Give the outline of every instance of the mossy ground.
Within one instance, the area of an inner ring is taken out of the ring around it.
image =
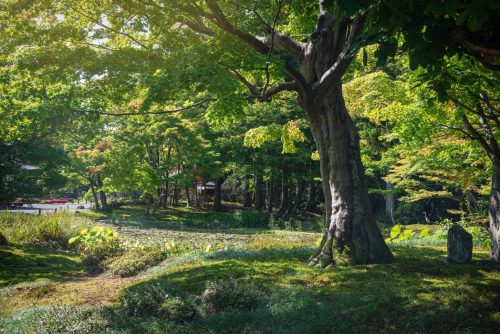
[[[232,277],[243,283],[252,282],[266,291],[266,300],[251,310],[226,310],[186,323],[178,323],[152,316],[116,318],[106,313],[112,331],[130,333],[374,333],[496,333],[500,327],[500,272],[483,266],[479,260],[488,259],[488,250],[475,248],[473,263],[466,265],[450,265],[440,262],[438,258],[447,254],[444,246],[390,246],[397,260],[390,265],[339,266],[326,270],[307,267],[307,259],[313,250],[318,233],[245,229],[229,229],[222,233],[204,229],[197,232],[194,227],[184,231],[168,224],[168,220],[153,227],[139,225],[143,219],[126,227],[141,235],[151,233],[151,229],[195,239],[226,235],[234,236],[241,247],[215,253],[187,254],[166,261],[132,278],[124,279],[104,275],[95,277],[82,275],[82,266],[75,254],[13,247],[2,249],[3,254],[13,254],[8,261],[0,262],[0,279],[4,283],[19,275],[17,282],[25,283],[2,288],[4,314],[31,307],[49,304],[63,304],[79,306],[105,305],[110,311],[119,306],[117,296],[134,292],[139,294],[152,286],[158,286],[174,296],[199,295],[210,281],[223,281]],[[45,283],[27,283],[38,279],[44,279]],[[132,210],[131,215],[140,213]]]

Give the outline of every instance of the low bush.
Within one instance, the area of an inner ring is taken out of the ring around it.
[[[12,213],[8,212],[0,213],[0,229],[9,242],[14,243],[46,246],[64,248],[68,247],[68,239],[82,229],[89,226],[93,222],[88,218],[84,217],[65,211],[61,211],[53,214],[39,216],[26,214]]]
[[[269,215],[267,212],[251,209],[247,209],[245,210],[237,210],[233,215],[234,219],[240,226],[245,227],[265,227],[268,225]]]
[[[68,242],[70,245],[74,245],[83,258],[83,262],[93,271],[98,271],[102,270],[102,262],[107,258],[117,254],[123,250],[120,238],[117,232],[109,228],[100,226],[96,226],[90,229],[84,229],[77,235],[69,239]]]
[[[106,320],[95,310],[78,308],[66,306],[49,306],[47,307],[40,307],[27,310],[8,318],[0,318],[0,333],[19,334],[31,333],[42,334],[86,334],[101,333],[105,332],[108,325]]]
[[[165,289],[159,285],[155,284],[147,284],[143,285],[139,284],[123,291],[118,298],[119,308],[119,312],[125,316],[154,316],[159,315],[161,306],[165,301],[168,295]]]
[[[193,300],[189,299],[182,299],[178,297],[172,297],[168,296],[160,307],[158,313],[161,317],[177,322],[189,322],[195,319],[198,315],[198,311]]]
[[[105,261],[104,266],[111,274],[122,277],[129,277],[135,275],[141,271],[158,263],[165,259],[165,255],[163,252],[156,250],[132,250],[115,257],[110,258]]]
[[[251,309],[257,306],[259,302],[263,297],[263,291],[252,283],[246,282],[240,282],[233,278],[224,281],[208,282],[205,289],[200,298],[201,300],[201,308],[208,314],[215,313],[229,308],[234,309]]]

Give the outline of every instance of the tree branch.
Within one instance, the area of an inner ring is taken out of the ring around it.
[[[145,44],[141,42],[131,35],[121,31],[112,28],[104,24],[99,20],[95,19],[89,15],[80,10],[75,7],[71,7],[74,11],[85,17],[94,23],[116,34],[118,34],[128,38],[137,44],[142,47],[147,48]]]
[[[295,55],[300,58],[303,57],[303,51],[307,45],[305,43],[301,43],[296,41],[289,36],[281,33],[275,30],[274,37],[274,43],[279,47],[290,53]],[[270,33],[264,36],[255,37],[260,41],[266,45],[271,46],[272,42],[272,37]]]
[[[97,114],[107,116],[125,116],[146,115],[157,115],[166,114],[177,113],[200,106],[210,101],[214,101],[216,100],[212,98],[209,98],[202,100],[193,104],[181,108],[170,110],[151,112],[135,112],[115,113],[101,112],[97,112]]]
[[[313,89],[321,92],[323,90],[322,87],[329,87],[331,83],[340,80],[342,76],[347,69],[355,54],[356,48],[355,43],[364,26],[364,15],[359,14],[354,20],[352,24],[348,35],[347,40],[340,54],[335,62],[321,77],[318,81],[313,84]]]

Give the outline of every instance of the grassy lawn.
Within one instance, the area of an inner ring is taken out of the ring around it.
[[[56,328],[66,328],[66,323],[78,324],[79,328],[94,328],[90,332],[141,333],[405,333],[497,333],[500,325],[500,272],[485,266],[479,261],[489,257],[486,249],[474,248],[474,262],[467,265],[444,264],[437,259],[446,255],[446,248],[439,245],[426,246],[390,244],[397,261],[389,265],[340,266],[327,270],[308,267],[306,263],[320,234],[315,232],[272,230],[245,226],[233,213],[212,214],[183,209],[173,209],[147,216],[137,208],[127,208],[96,224],[114,226],[124,238],[138,238],[146,242],[168,239],[199,243],[224,242],[229,246],[227,250],[187,253],[172,257],[131,277],[117,277],[106,272],[96,276],[86,274],[80,258],[73,253],[20,245],[0,248],[0,281],[4,318],[0,318],[0,328],[9,333],[37,332],[40,319],[53,318]]]
[[[74,253],[49,249],[40,247],[26,246],[8,247],[0,248],[0,287],[4,286],[13,285],[24,282],[47,280],[56,280],[83,273],[85,269],[78,255]]]

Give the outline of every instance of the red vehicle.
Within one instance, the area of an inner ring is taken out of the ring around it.
[[[69,200],[67,199],[48,199],[43,201],[44,204],[65,204],[69,202]]]

